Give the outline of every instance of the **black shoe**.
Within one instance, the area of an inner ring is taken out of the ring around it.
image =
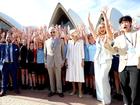
[[[38,85],[37,88],[39,90],[43,90],[43,86],[42,85]]]
[[[64,97],[64,94],[62,93],[58,93],[59,97]]]
[[[120,94],[116,94],[118,93],[114,94],[113,98],[119,100],[117,101],[122,101],[123,100],[123,96]]]
[[[8,86],[8,90],[11,91],[13,90],[13,86]]]
[[[92,95],[93,93],[93,88],[89,88],[89,95]]]
[[[28,89],[31,90],[32,88],[32,86],[28,86]]]
[[[63,85],[62,88],[63,92],[66,92],[66,85]]]
[[[22,89],[26,89],[26,85],[22,85],[21,88]]]
[[[84,87],[84,94],[88,94],[89,90],[89,88],[88,87]]]
[[[16,94],[20,94],[20,91],[18,89],[14,91]]]
[[[43,83],[41,86],[41,90],[45,89],[45,85]]]
[[[50,92],[48,95],[48,97],[51,97],[55,95],[55,93],[54,92]]]
[[[21,85],[21,89],[24,89],[24,85]]]
[[[92,94],[92,95],[95,99],[97,97],[96,94],[96,90],[94,90]]]
[[[29,85],[27,85],[29,84],[25,85],[25,89],[28,89]]]
[[[0,97],[7,95],[6,94],[6,92],[1,91],[0,93]]]
[[[35,86],[33,86],[33,90],[36,90],[38,88]]]

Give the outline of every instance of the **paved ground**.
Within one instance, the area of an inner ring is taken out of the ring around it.
[[[21,94],[19,95],[14,94],[12,91],[8,91],[8,94],[6,96],[2,97],[0,97],[0,105],[101,105],[101,102],[98,101],[94,98],[89,95],[85,95],[81,98],[78,98],[77,95],[71,96],[70,97],[69,93],[65,93],[65,97],[64,98],[60,98],[60,97],[56,95],[57,96],[49,97],[47,96],[48,90],[39,91],[37,90],[21,90]],[[121,101],[113,100],[112,101],[111,105],[123,105]]]

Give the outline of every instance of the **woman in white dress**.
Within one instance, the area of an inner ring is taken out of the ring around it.
[[[84,67],[83,69],[84,65],[84,44],[83,40],[79,38],[79,32],[75,31],[74,30],[71,34],[71,37],[72,39],[68,41],[67,52],[66,56],[68,67],[67,71],[66,72],[66,81],[72,82],[73,89],[70,95],[74,95],[76,92],[76,83],[78,83],[79,95],[79,97],[82,97],[82,84],[85,80],[84,79]]]
[[[108,104],[112,103],[111,102],[111,91],[109,81],[109,77],[108,75],[111,67],[112,61],[112,56],[111,52],[107,49],[106,50],[105,43],[107,41],[111,43],[112,39],[112,34],[105,11],[102,11],[103,21],[102,20],[100,24],[99,24],[97,28],[97,32],[95,34],[93,26],[90,20],[90,14],[88,18],[88,19],[91,31],[93,35],[96,40],[96,46],[95,63],[94,61],[95,69],[95,80],[96,90],[97,100],[101,101],[103,105]]]

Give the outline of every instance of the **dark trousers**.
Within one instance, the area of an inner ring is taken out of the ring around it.
[[[15,91],[17,88],[17,65],[14,63],[4,63],[2,73],[2,91],[5,92],[7,91],[7,87],[9,78],[9,73],[11,75],[12,79],[13,87]]]
[[[139,103],[140,101],[140,68],[139,70],[139,76],[138,81],[138,85],[137,92],[138,90],[137,95],[139,98]]]
[[[138,80],[137,93],[136,99],[137,105],[140,105],[140,68],[139,70],[139,75]]]
[[[138,71],[136,66],[126,66],[124,70],[121,72],[120,73],[120,78],[121,86],[123,94],[123,100],[125,104],[130,105],[135,105],[135,103],[136,99],[135,101],[136,95],[137,86],[138,76]]]

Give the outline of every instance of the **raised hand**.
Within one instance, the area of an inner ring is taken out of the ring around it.
[[[88,20],[90,23],[90,12],[88,15]]]
[[[107,17],[107,15],[108,7],[104,7],[101,11],[101,15],[103,16],[106,30],[107,34],[107,38],[111,39],[112,41],[113,37],[113,34],[111,33],[113,33],[110,26],[109,21]]]
[[[96,39],[96,32],[94,31],[94,27],[90,19],[90,14],[89,12],[88,17],[89,29],[91,32],[94,38]]]
[[[102,8],[101,13],[104,15],[106,15],[109,8],[106,6]]]

